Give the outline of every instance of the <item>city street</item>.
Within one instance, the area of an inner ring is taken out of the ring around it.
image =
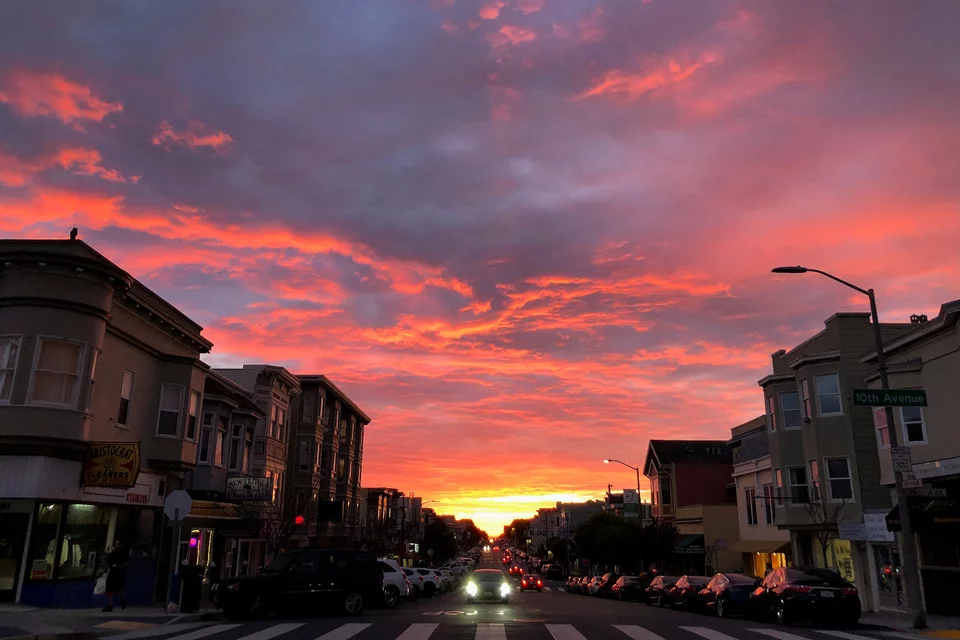
[[[234,622],[225,620],[208,622],[157,626],[111,635],[113,640],[288,640],[495,640],[504,639],[601,640],[621,638],[640,640],[845,640],[881,640],[893,637],[916,637],[909,634],[872,629],[845,631],[804,627],[782,627],[740,619],[719,619],[715,617],[652,607],[634,602],[622,602],[566,593],[560,581],[546,581],[543,593],[513,591],[509,605],[485,604],[467,605],[462,593],[451,593],[400,605],[396,610],[371,609],[356,618],[336,617],[279,618]],[[502,568],[499,559],[486,556],[479,568]]]

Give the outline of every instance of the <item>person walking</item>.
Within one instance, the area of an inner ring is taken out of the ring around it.
[[[120,541],[116,541],[113,549],[107,556],[108,571],[106,583],[106,592],[107,604],[101,611],[108,612],[113,611],[113,598],[116,593],[120,602],[121,609],[125,609],[126,603],[124,593],[127,575],[127,566],[129,559],[129,554]]]

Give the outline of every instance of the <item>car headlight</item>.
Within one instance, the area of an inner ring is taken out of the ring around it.
[[[467,584],[466,589],[467,594],[471,596],[476,596],[478,591],[476,584],[472,582]]]
[[[508,595],[510,591],[510,587],[507,583],[503,583],[500,588],[500,592],[502,596],[504,596]]]

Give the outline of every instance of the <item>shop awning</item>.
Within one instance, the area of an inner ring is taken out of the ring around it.
[[[787,553],[790,548],[790,541],[773,541],[751,540],[740,540],[730,545],[729,550],[742,553]]]
[[[193,518],[216,519],[238,519],[242,518],[240,506],[236,504],[232,503],[198,500],[194,500],[188,517]]]
[[[675,546],[674,552],[680,554],[704,554],[704,536],[701,534],[689,534],[681,537]]]
[[[946,524],[960,524],[960,501],[949,499],[933,499],[910,500],[910,510],[911,522],[914,530],[920,532],[931,531],[934,527]],[[901,531],[900,516],[900,505],[896,505],[886,516],[887,530],[892,531]]]

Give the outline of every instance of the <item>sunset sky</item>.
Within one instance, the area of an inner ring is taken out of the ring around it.
[[[472,518],[490,531],[555,501],[588,499],[635,483],[632,470],[601,464],[606,456],[641,465],[649,438],[726,438],[731,427],[763,412],[757,380],[770,371],[770,353],[808,338],[836,310],[866,310],[864,301],[821,277],[770,275],[775,265],[807,263],[877,290],[883,319],[903,321],[960,295],[960,3],[953,0],[734,1],[668,0],[411,0],[63,2],[4,2],[0,8],[0,236],[65,238],[75,224],[83,239],[199,322],[216,347],[206,360],[217,367],[267,361],[304,374],[326,373],[373,417],[364,446],[363,482],[438,499],[437,510]]]

